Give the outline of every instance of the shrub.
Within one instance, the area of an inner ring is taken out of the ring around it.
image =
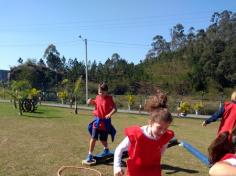
[[[191,107],[189,103],[187,102],[181,102],[180,105],[177,110],[178,110],[178,112],[184,113],[188,113],[190,111]]]

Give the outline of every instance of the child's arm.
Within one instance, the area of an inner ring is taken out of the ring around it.
[[[233,166],[227,163],[222,161],[223,162],[218,162],[211,167],[209,171],[209,175],[212,176],[232,176],[236,175],[236,167]]]
[[[108,118],[112,118],[111,117],[117,110],[115,106],[111,111],[111,112],[104,117]]]
[[[209,118],[207,120],[203,121],[202,126],[206,126],[207,124],[211,124],[210,123],[215,121],[222,117],[224,113],[224,107],[222,107],[218,110],[220,111],[218,111]]]
[[[112,98],[112,107],[113,107],[111,111],[110,110],[110,114],[109,112],[105,117],[107,118],[111,118],[112,115],[116,112],[117,112],[116,104],[114,102]]]
[[[90,98],[87,100],[87,104],[96,105],[96,101],[94,99]]]
[[[114,176],[120,176],[124,175],[124,172],[121,167],[121,161],[123,152],[128,150],[130,143],[129,138],[127,137],[125,137],[123,141],[119,144],[115,151],[114,156]]]
[[[161,157],[163,155],[168,145],[168,143],[162,147],[161,152]]]

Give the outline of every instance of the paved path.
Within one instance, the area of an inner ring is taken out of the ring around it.
[[[42,102],[41,105],[56,107],[66,108],[70,108],[70,105],[65,104],[51,103]],[[205,119],[210,117],[210,115],[198,115],[192,114],[188,114],[184,117],[180,117],[180,118],[184,118],[201,119]],[[148,114],[148,113],[144,111],[138,112],[140,111],[130,110],[118,109],[118,112],[123,113],[136,114],[140,114],[140,115],[144,114]],[[90,106],[78,106],[78,109],[88,110],[92,111],[94,108]],[[11,101],[9,100],[4,100],[0,99],[0,102],[6,103]],[[172,113],[173,116],[178,116],[178,114],[176,113]],[[74,109],[74,104],[73,107]]]

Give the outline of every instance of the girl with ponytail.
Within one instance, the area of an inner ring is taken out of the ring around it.
[[[212,166],[209,171],[210,176],[235,176],[236,174],[236,127],[234,127],[232,131],[226,131],[218,135],[218,136],[211,144],[208,149],[209,155],[209,159],[210,163]]]

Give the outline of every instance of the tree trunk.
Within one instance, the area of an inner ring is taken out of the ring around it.
[[[22,101],[20,100],[18,100],[19,110],[19,115],[22,116]]]
[[[70,107],[72,110],[73,101],[74,100],[70,99]]]
[[[130,112],[131,109],[130,104],[128,104],[128,109]]]
[[[77,100],[77,97],[75,97],[75,114],[79,114],[78,113]]]
[[[13,102],[14,108],[17,109],[17,105],[16,100],[14,97]]]

